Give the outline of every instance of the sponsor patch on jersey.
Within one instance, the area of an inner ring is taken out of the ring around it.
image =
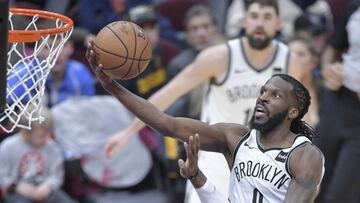
[[[275,160],[280,162],[285,163],[288,155],[288,152],[286,152],[280,151],[280,152],[275,159]]]

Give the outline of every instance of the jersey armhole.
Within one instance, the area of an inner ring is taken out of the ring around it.
[[[229,43],[228,41],[226,44],[226,45],[228,49],[228,64],[227,64],[228,66],[226,72],[225,72],[220,76],[218,77],[220,78],[212,78],[210,82],[210,84],[217,85],[215,86],[220,86],[224,84],[228,78],[229,76],[231,67],[232,53]]]
[[[244,141],[250,136],[251,130],[249,130],[244,136],[240,138],[235,146],[235,149],[233,155],[232,164],[234,163],[236,156],[237,153],[239,148]],[[231,168],[233,167],[232,165]]]
[[[308,143],[311,144],[313,144],[309,141],[304,141],[304,142],[295,147],[290,151],[285,163],[285,167],[288,174],[289,174],[292,180],[293,176],[291,173],[290,168],[290,160],[293,153],[293,151],[294,151],[299,148]]]

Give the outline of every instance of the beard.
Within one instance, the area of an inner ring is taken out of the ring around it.
[[[285,110],[280,112],[269,118],[269,120],[263,124],[255,123],[255,116],[253,115],[250,121],[250,128],[258,130],[261,134],[265,134],[271,131],[281,124],[282,122],[286,117],[289,109],[285,109]]]
[[[269,45],[273,39],[273,37],[266,36],[264,39],[257,39],[255,38],[251,35],[247,35],[248,40],[251,47],[252,48],[258,50],[262,50],[269,46]]]

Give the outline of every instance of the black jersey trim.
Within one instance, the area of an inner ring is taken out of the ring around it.
[[[285,163],[285,168],[287,172],[290,176],[292,179],[292,175],[290,171],[289,161],[291,157],[293,151],[299,148],[308,143],[311,144],[312,144],[311,142],[307,140],[307,141],[302,142],[302,143],[295,147],[291,150],[290,151],[288,154],[288,156]]]
[[[217,85],[215,86],[220,86],[224,84],[227,80],[230,74],[232,61],[232,52],[231,48],[229,44],[229,42],[227,42],[226,45],[228,49],[228,66],[226,72],[227,70],[225,77],[221,80],[223,81],[217,81],[216,78],[212,78],[210,82],[210,84]]]
[[[246,54],[244,46],[242,41],[240,38],[240,44],[242,52],[243,57],[244,57],[246,63],[247,63],[250,68],[257,72],[261,72],[266,70],[267,69],[272,65],[275,60],[277,56],[277,54],[279,50],[279,44],[276,40],[275,42],[276,44],[276,48],[271,60],[270,61],[269,63],[262,68],[260,69],[256,69],[250,62]]]
[[[277,148],[274,148],[264,149],[259,142],[258,137],[257,135],[256,138],[256,142],[257,144],[259,149],[264,153],[268,151],[275,150],[282,150],[287,149],[292,147],[295,142],[297,138],[303,136],[303,135],[298,134],[294,139],[290,147],[286,147],[282,148],[281,147]]]
[[[244,136],[240,138],[235,146],[235,150],[234,151],[232,164],[235,162],[236,155],[242,143],[248,138],[249,138],[250,134],[251,134],[251,130],[249,130]],[[231,167],[232,168],[234,166],[231,166]]]

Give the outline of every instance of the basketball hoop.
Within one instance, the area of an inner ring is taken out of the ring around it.
[[[45,88],[45,81],[56,61],[65,43],[69,38],[73,29],[73,21],[68,17],[58,14],[50,12],[38,10],[17,8],[10,8],[9,15],[8,53],[7,56],[7,85],[6,104],[4,112],[0,117],[0,127],[7,132],[11,132],[17,127],[31,129],[31,123],[35,121],[41,122],[40,112]],[[23,27],[19,26],[19,22],[23,22]],[[26,120],[26,123],[20,121]]]

